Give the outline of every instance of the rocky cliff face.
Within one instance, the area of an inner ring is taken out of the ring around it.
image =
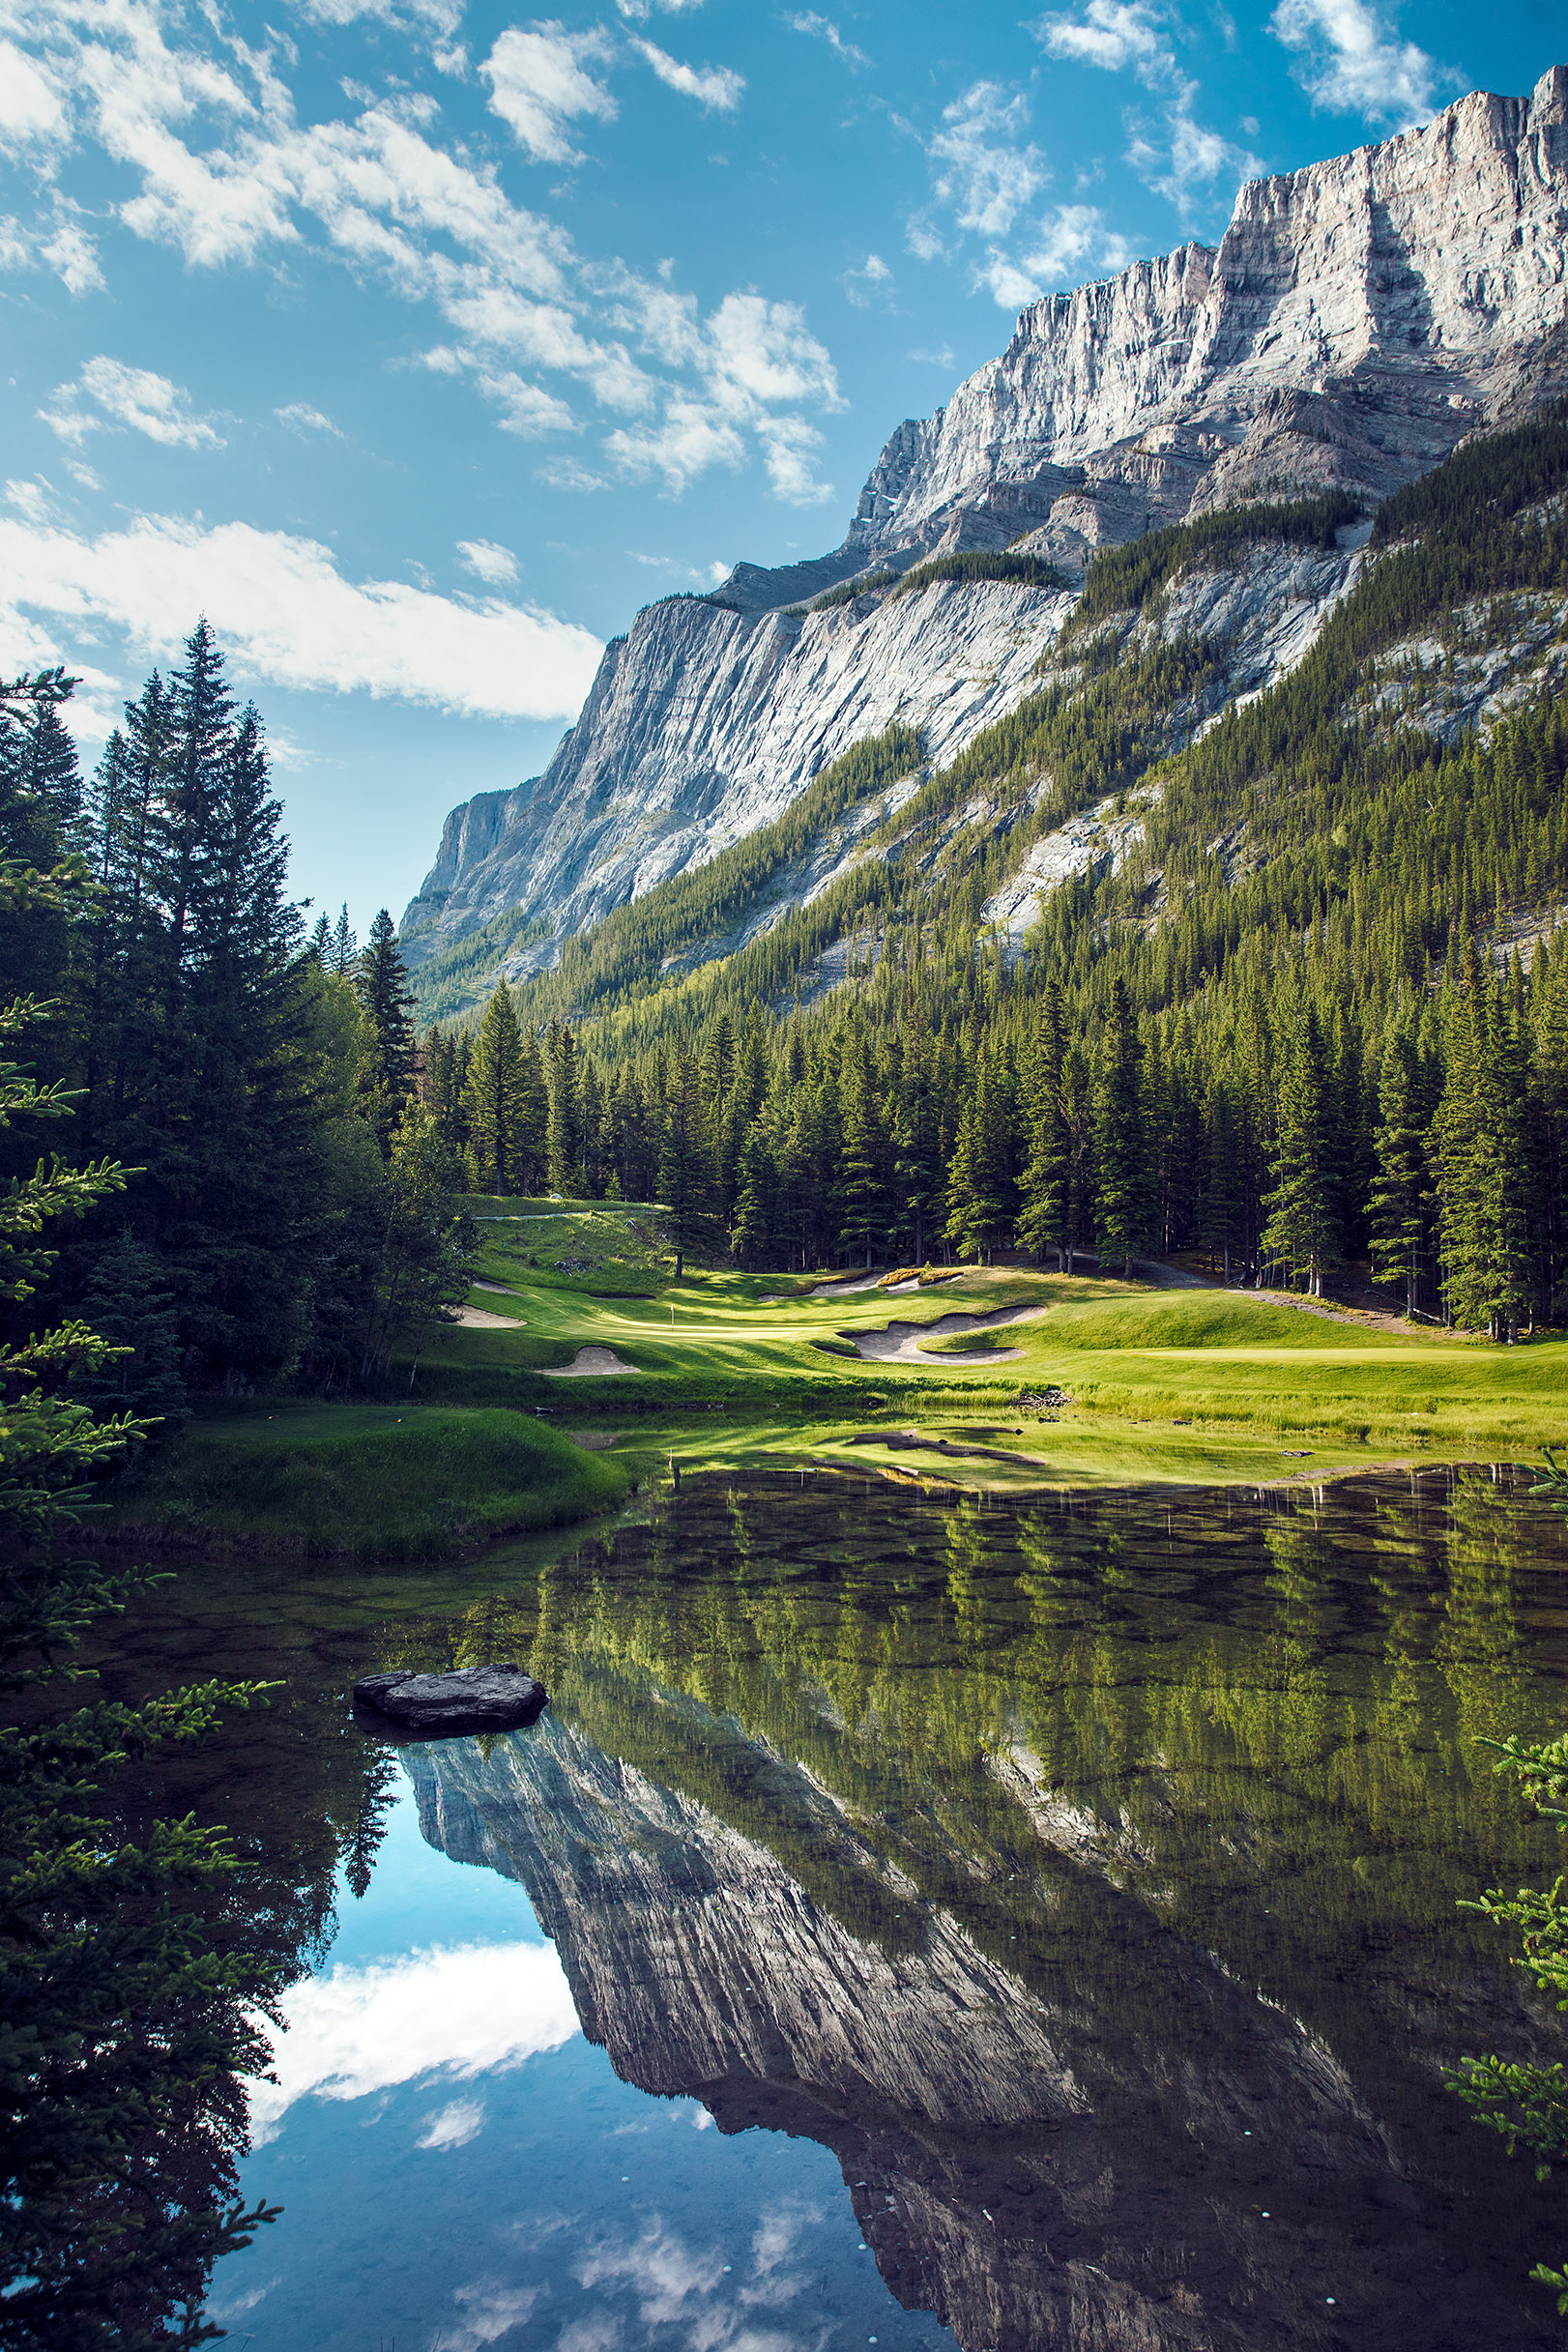
[[[1102,1823],[1038,1784],[1040,1764],[1023,1751],[997,1763],[1018,1799],[1007,1857],[1027,1891],[967,1917],[998,1864],[952,1842],[964,1807],[917,1804],[871,1820],[732,1722],[703,1715],[710,1763],[772,1822],[767,1844],[708,1805],[602,1751],[558,1717],[487,1747],[457,1740],[405,1750],[425,1838],[453,1858],[520,1878],[560,1953],[585,2030],[641,2088],[703,2100],[726,2132],[759,2125],[811,2136],[833,2149],[885,2279],[906,2307],[935,2310],[969,2352],[1031,2352],[1094,2344],[1109,2352],[1234,2352],[1346,2342],[1336,2311],[1361,2342],[1431,2352],[1486,2342],[1545,2346],[1552,2327],[1480,2269],[1443,2279],[1444,2309],[1435,2312],[1427,2201],[1453,2192],[1413,2174],[1335,2055],[1300,2022],[1232,1976],[1221,1958],[1163,1930],[1119,1879]],[[642,1701],[679,1712],[693,1703],[663,1691]],[[934,1876],[955,1890],[949,1902],[922,1891]],[[780,1854],[810,1854],[798,1877]]]
[[[1023,696],[1073,599],[1002,582],[948,583],[915,596],[801,613],[799,600],[878,565],[900,570],[932,552],[1027,545],[1078,580],[1092,549],[1216,507],[1343,488],[1371,502],[1430,468],[1478,426],[1513,420],[1568,382],[1568,68],[1556,68],[1524,101],[1472,94],[1421,130],[1303,171],[1244,186],[1218,249],[1193,246],[1025,310],[1006,351],[966,382],[935,418],[899,426],[871,473],[845,541],[831,556],[776,572],[741,565],[713,599],[678,598],[645,609],[607,653],[582,713],[542,776],[452,812],[436,863],[403,918],[403,947],[431,1010],[459,1010],[494,979],[543,968],[566,936],[776,816],[828,760],[894,716],[924,729],[929,759],[946,761]],[[1312,638],[1297,595],[1282,617],[1266,571],[1242,586],[1232,635],[1270,644],[1235,690],[1251,691],[1296,659]]]

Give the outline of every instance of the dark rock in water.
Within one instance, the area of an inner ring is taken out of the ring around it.
[[[363,1676],[352,1686],[355,1699],[419,1735],[441,1736],[521,1728],[533,1723],[548,1700],[547,1691],[512,1662],[499,1662],[482,1668],[456,1670],[444,1673],[395,1672]]]

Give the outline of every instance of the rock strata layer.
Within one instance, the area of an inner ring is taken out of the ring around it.
[[[409,1730],[425,1737],[455,1736],[484,1730],[510,1730],[533,1724],[548,1700],[547,1690],[511,1662],[501,1662],[481,1668],[453,1670],[446,1673],[392,1672],[363,1677],[352,1686],[355,1699]]]

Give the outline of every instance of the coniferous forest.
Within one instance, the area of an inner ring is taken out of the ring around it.
[[[1405,1312],[1510,1339],[1568,1311],[1568,699],[1534,698],[1479,733],[1441,720],[1469,636],[1524,624],[1535,599],[1568,586],[1568,421],[1561,411],[1466,450],[1380,509],[1363,574],[1295,672],[1245,707],[1212,709],[1213,648],[1147,628],[1182,568],[1264,539],[1324,544],[1352,514],[1342,498],[1215,515],[1100,556],[1042,689],[866,835],[867,853],[809,903],[730,941],[814,825],[868,799],[917,763],[917,744],[898,726],[829,768],[780,822],[568,942],[556,971],[495,991],[473,1025],[436,1025],[423,1040],[421,1090],[437,1131],[479,1186],[661,1200],[679,1252],[781,1268],[1023,1249],[1066,1267],[1087,1252],[1111,1267],[1193,1251],[1229,1279],[1316,1292],[1344,1264],[1362,1261]],[[1139,833],[1052,892],[1021,944],[985,925],[984,904],[1043,832],[1111,799]],[[823,956],[836,943],[851,985],[825,985]],[[979,797],[986,809],[953,833],[940,820]]]

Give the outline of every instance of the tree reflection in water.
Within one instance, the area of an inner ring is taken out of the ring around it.
[[[1523,2282],[1549,2222],[1539,2198],[1468,2127],[1441,2088],[1441,2069],[1469,2047],[1555,2050],[1555,2030],[1455,1902],[1481,1884],[1539,1871],[1551,1845],[1475,1748],[1477,1737],[1555,1721],[1562,1529],[1489,1475],[1346,1487],[1323,1496],[915,1503],[849,1482],[683,1483],[653,1523],[583,1546],[521,1598],[392,1636],[388,1654],[430,1664],[526,1656],[556,1696],[537,1733],[405,1751],[430,1842],[520,1878],[561,1953],[585,2028],[633,2083],[703,2099],[726,2131],[767,2123],[829,2144],[892,2292],[946,2320],[965,2346],[1542,2345],[1556,2338],[1550,2301]]]
[[[1556,1845],[1475,1748],[1480,1736],[1556,1728],[1568,1653],[1568,1527],[1507,1479],[1477,1472],[1361,1481],[1324,1493],[982,1502],[894,1493],[876,1481],[685,1479],[637,1524],[473,1565],[465,1608],[442,1579],[324,1582],[273,1570],[209,1604],[207,1665],[290,1677],[286,1699],[145,1794],[231,1823],[249,1857],[259,1931],[314,1966],[332,1938],[334,1887],[367,1883],[390,1765],[345,1714],[347,1681],[373,1667],[526,1661],[554,1695],[534,1731],[401,1749],[431,1844],[521,1880],[560,1954],[582,2022],[629,2082],[704,2101],[725,2132],[764,2123],[830,2147],[890,2292],[946,2320],[968,2351],[1221,2352],[1350,2343],[1423,2352],[1555,2343],[1558,2322],[1525,2272],[1555,2234],[1553,2197],[1472,2128],[1441,2080],[1466,2050],[1554,2056],[1562,2041],[1488,1929],[1455,1909],[1477,1887],[1549,1875]]]

